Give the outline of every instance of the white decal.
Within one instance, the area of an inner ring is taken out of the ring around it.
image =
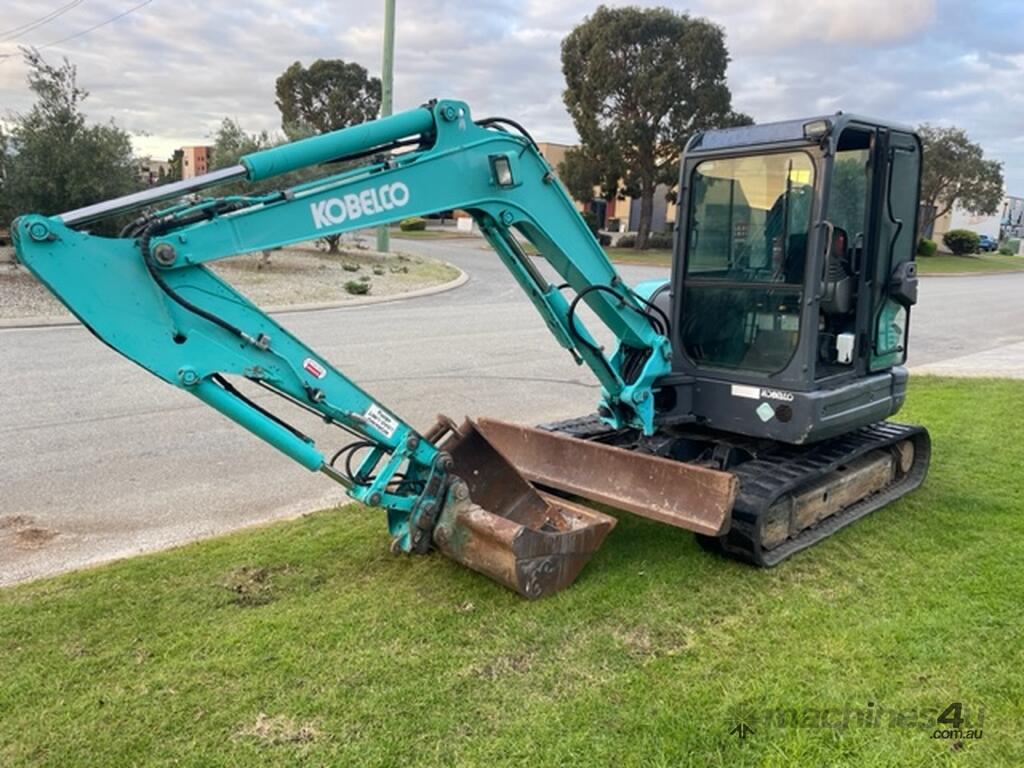
[[[731,396],[749,399],[760,399],[760,391],[758,387],[736,384],[731,385]]]
[[[795,399],[793,393],[779,390],[763,388],[760,391],[760,397],[768,399],[786,402],[791,402]]]
[[[316,229],[338,224],[405,206],[409,201],[410,194],[407,186],[401,182],[395,182],[364,190],[357,193],[348,193],[339,197],[327,198],[310,204],[313,221]]]
[[[398,421],[392,416],[384,410],[375,404],[371,404],[363,415],[364,419],[379,432],[389,438],[393,435],[398,426]]]

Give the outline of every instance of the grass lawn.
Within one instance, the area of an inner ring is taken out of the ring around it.
[[[956,256],[949,254],[940,254],[930,257],[917,257],[918,271],[923,275],[974,272],[1024,271],[1024,257],[1018,256],[1007,256],[999,254],[986,253],[969,256]]]
[[[672,263],[672,251],[668,249],[651,249],[638,251],[632,248],[623,248],[608,247],[604,249],[613,263],[663,267],[670,268]]]
[[[396,227],[392,227],[389,231],[392,238],[413,240],[422,239],[453,239],[465,237],[474,237],[474,235],[463,233],[433,229],[417,230],[404,231]]]
[[[1020,470],[1024,457],[1024,383],[914,378],[903,418],[930,425],[935,449],[932,472],[923,489],[773,570],[760,571],[702,553],[688,533],[626,515],[573,588],[532,604],[439,556],[397,558],[388,554],[383,515],[357,506],[326,512],[0,592],[0,765],[106,766],[395,765],[838,766],[1024,766],[1022,631],[1024,612],[1024,499]],[[952,702],[962,702],[969,721],[984,707],[983,739],[932,739],[932,719]],[[762,723],[755,717],[778,710],[804,712],[804,728]],[[811,726],[821,708],[855,713],[846,728]],[[743,717],[755,731],[743,739],[729,733]]]

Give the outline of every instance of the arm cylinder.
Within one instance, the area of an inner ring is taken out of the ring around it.
[[[248,170],[248,179],[255,182],[302,168],[312,166],[398,140],[427,132],[434,127],[434,116],[431,108],[421,107],[394,115],[243,156],[240,161]]]

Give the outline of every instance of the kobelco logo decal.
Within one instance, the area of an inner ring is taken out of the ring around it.
[[[366,189],[358,193],[349,193],[342,196],[325,199],[311,204],[311,211],[316,229],[358,219],[363,216],[380,213],[405,206],[409,200],[409,190],[403,182],[395,182],[375,188]]]

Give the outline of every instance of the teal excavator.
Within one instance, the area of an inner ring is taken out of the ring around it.
[[[17,257],[103,342],[171,385],[190,393],[305,467],[340,483],[354,500],[385,510],[395,552],[422,553],[435,549],[533,599],[569,586],[614,525],[616,518],[592,506],[623,510],[695,532],[703,548],[765,567],[780,561],[919,486],[927,470],[931,445],[925,429],[885,421],[904,403],[909,315],[918,293],[914,258],[921,144],[910,128],[846,114],[698,133],[687,143],[682,162],[671,280],[628,286],[616,271],[528,133],[512,119],[473,119],[465,103],[445,100],[381,119],[247,155],[236,166],[54,216],[24,215],[11,226]],[[458,423],[444,417],[420,433],[208,269],[218,259],[452,209],[466,210],[569,355],[591,369],[603,388],[594,414],[535,427],[482,418]],[[215,196],[203,191],[228,182],[258,182],[320,166],[321,176],[279,191]],[[327,453],[284,416],[287,407],[311,412],[352,439]],[[618,340],[612,351],[599,344],[580,315],[582,306]],[[558,285],[548,280],[524,249],[524,240],[560,275]],[[118,238],[91,234],[99,222],[127,220]],[[282,407],[271,409],[252,398],[259,391],[277,395]]]

